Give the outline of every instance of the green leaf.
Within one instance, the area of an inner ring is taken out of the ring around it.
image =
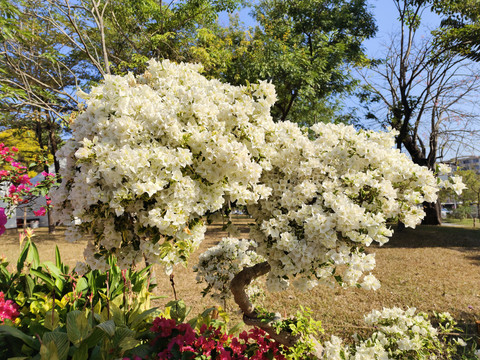
[[[108,320],[97,325],[96,327],[102,330],[107,336],[112,337],[115,335],[115,324],[114,320]]]
[[[58,279],[65,280],[64,275],[59,267],[58,267],[53,263],[49,261],[45,261],[42,265],[44,267],[49,271],[50,275]]]
[[[89,324],[85,314],[78,310],[75,310],[67,314],[67,332],[69,340],[76,346],[78,347],[82,341],[88,337],[92,328]]]
[[[101,328],[95,327],[93,331],[89,336],[89,337],[82,342],[82,346],[86,345],[88,349],[94,347],[102,342],[106,335],[106,331],[105,333]]]
[[[76,291],[78,292],[82,292],[88,289],[88,284],[87,280],[83,277],[79,279],[78,279],[76,287]]]
[[[88,360],[88,346],[84,343],[73,352],[73,355],[72,360]]]
[[[70,343],[67,334],[63,332],[48,332],[43,335],[42,340],[44,344],[51,342],[55,343],[57,349],[58,359],[61,360],[67,360],[68,352],[70,347]]]
[[[115,304],[111,302],[110,303],[110,311],[112,315],[113,319],[117,325],[124,324],[125,324],[125,319],[124,312]]]
[[[21,272],[24,266],[25,261],[26,261],[29,248],[31,243],[28,239],[25,243],[23,248],[21,252],[17,261],[17,272]]]
[[[48,329],[52,331],[56,329],[59,325],[60,319],[58,312],[55,310],[50,310],[45,313],[44,324],[44,326]]]
[[[55,251],[55,263],[58,268],[63,270],[63,264],[61,260],[60,252],[58,247],[56,244]]]
[[[135,329],[146,319],[151,316],[155,316],[153,315],[161,311],[156,307],[145,311],[139,314],[135,312],[130,315],[128,321],[130,328]]]
[[[25,282],[26,290],[28,297],[32,297],[34,292],[35,284],[35,283],[32,277],[28,275],[25,275]]]
[[[23,332],[16,328],[8,325],[0,325],[0,334],[2,334],[20,339],[22,341],[31,348],[38,351],[40,349],[40,345],[37,339],[27,335],[23,333]]]
[[[185,319],[188,313],[188,309],[186,305],[183,301],[184,300],[179,300],[177,301],[171,301],[166,304],[167,305],[165,306],[170,308],[170,315],[172,319],[176,320],[177,323],[182,323]]]
[[[51,277],[47,274],[43,273],[43,270],[31,269],[30,272],[32,274],[44,281],[48,286],[50,290],[54,289],[55,288],[55,284]]]
[[[40,350],[41,360],[59,360],[58,351],[55,342],[51,341],[50,342],[42,344]]]
[[[32,264],[32,268],[37,268],[40,264],[40,262],[38,250],[36,246],[33,242],[30,242],[31,246],[29,248],[27,256],[27,261],[28,261]]]

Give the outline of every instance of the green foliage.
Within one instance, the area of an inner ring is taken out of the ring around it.
[[[312,318],[313,313],[311,309],[300,306],[300,310],[297,311],[295,317],[278,322],[273,323],[278,333],[281,331],[286,331],[299,338],[293,347],[287,348],[283,351],[287,359],[299,360],[309,359],[308,354],[311,354],[318,343],[315,339],[324,332],[323,331],[320,321],[317,321]]]
[[[13,344],[17,346],[9,346],[7,355],[11,357],[15,356],[19,357],[26,356],[36,359],[46,360],[55,359],[64,360],[71,359],[75,360],[98,359],[117,359],[124,356],[131,350],[141,344],[141,338],[145,332],[154,314],[152,310],[144,312],[131,312],[127,318],[121,319],[108,312],[97,309],[93,311],[86,309],[82,311],[78,310],[69,311],[66,315],[66,322],[58,324],[48,331],[41,331],[35,336],[29,336],[15,327],[6,325],[0,326],[0,338],[8,344]]]
[[[240,33],[237,26],[232,28],[229,36],[242,46],[242,50],[234,54],[232,64],[224,74],[225,80],[233,84],[246,84],[264,80],[270,81],[275,85],[278,100],[272,111],[275,119],[280,121],[289,120],[308,125],[320,121],[331,121],[339,96],[347,93],[355,87],[356,81],[352,78],[348,68],[365,62],[362,45],[363,40],[372,36],[376,30],[372,15],[368,12],[365,1],[332,0],[298,1],[276,1],[264,0],[258,2],[253,13],[259,25],[251,36],[248,32]]]
[[[168,4],[152,0],[142,1],[129,0],[110,2],[109,7],[110,11],[106,13],[107,46],[112,51],[111,64],[112,73],[123,74],[129,71],[139,74],[145,70],[146,61],[151,58],[160,59],[168,59],[179,62],[202,62],[207,73],[218,74],[228,61],[229,57],[228,50],[224,42],[217,34],[221,30],[216,21],[219,11],[225,11],[232,12],[242,4],[243,0],[213,1],[201,0],[181,2],[176,2]]]
[[[480,174],[479,174],[472,170],[456,170],[453,175],[462,177],[462,181],[467,187],[462,191],[461,195],[456,195],[450,190],[442,190],[439,196],[442,202],[449,201],[453,197],[459,205],[453,212],[451,216],[456,219],[464,219],[472,216],[473,215],[478,218],[480,215]],[[471,212],[474,205],[477,209],[476,214]]]
[[[438,45],[447,50],[452,51],[478,62],[480,58],[480,4],[476,0],[428,0],[432,5],[433,10],[443,17],[441,29],[434,31]]]
[[[40,147],[37,139],[33,131],[25,128],[18,129],[14,128],[15,129],[8,129],[0,132],[0,143],[2,143],[8,147],[15,147],[19,149],[17,161],[23,164],[29,164],[36,163],[37,165],[29,173],[29,177],[33,177],[38,173],[44,170],[45,163],[42,161],[47,154],[48,162],[46,163],[51,164],[53,161],[53,156],[48,154],[48,150]]]
[[[79,276],[62,262],[60,253],[56,247],[55,263],[49,262],[41,263],[37,248],[28,235],[16,265],[16,271],[12,272],[8,270],[8,263],[4,259],[0,264],[0,291],[4,292],[6,298],[13,299],[21,309],[19,329],[30,335],[47,331],[53,331],[58,327],[67,325],[69,315],[72,311],[89,309],[93,313],[98,314],[104,321],[112,318],[119,324],[129,325],[140,329],[145,320],[157,311],[151,308],[150,299],[150,292],[154,286],[150,284],[149,267],[139,271],[119,269],[114,259],[109,260],[110,269],[106,274],[97,270],[91,271],[83,276]]]
[[[15,17],[19,14],[18,8],[12,4],[9,0],[0,0],[0,41],[4,41],[5,39],[12,38],[15,31],[18,31],[18,29]]]

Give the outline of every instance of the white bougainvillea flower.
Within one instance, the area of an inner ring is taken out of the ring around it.
[[[379,283],[371,273],[375,265],[374,255],[363,250],[374,242],[384,244],[392,234],[386,223],[390,219],[398,218],[407,226],[415,227],[424,215],[422,203],[435,201],[439,185],[432,172],[415,164],[394,147],[394,132],[356,131],[351,125],[317,124],[308,129],[289,122],[274,123],[269,111],[276,98],[273,86],[267,82],[239,87],[207,79],[200,74],[201,66],[151,60],[145,75],[107,76],[103,84],[82,95],[86,100],[86,110],[79,115],[72,126],[73,136],[60,150],[59,156],[66,159],[66,167],[62,169],[62,184],[54,195],[56,217],[71,228],[68,236],[73,240],[87,234],[93,239],[85,251],[86,261],[91,268],[105,269],[108,254],[117,255],[119,266],[126,267],[144,258],[151,263],[161,263],[169,273],[174,264],[183,263],[203,239],[206,228],[204,218],[218,211],[227,200],[246,205],[255,223],[250,232],[250,239],[255,242],[256,252],[272,265],[266,282],[271,291],[288,288],[291,278],[295,287],[307,290],[322,283],[378,289]],[[201,275],[209,284],[234,275],[214,274],[214,269],[201,265],[213,273]],[[463,184],[455,178],[445,182],[459,192]],[[214,251],[228,251],[226,245]]]

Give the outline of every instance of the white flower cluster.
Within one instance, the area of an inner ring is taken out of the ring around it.
[[[94,240],[85,251],[87,262],[94,270],[106,267],[105,256],[111,252],[119,258],[119,266],[127,267],[144,256],[150,263],[163,263],[169,271],[174,263],[184,262],[202,240],[205,232],[202,216],[220,209],[226,196],[245,205],[269,195],[269,189],[259,183],[263,165],[267,165],[273,149],[264,147],[266,134],[275,126],[268,112],[276,97],[273,86],[265,82],[247,87],[236,87],[200,76],[200,65],[178,65],[168,61],[158,62],[152,60],[145,74],[136,78],[132,75],[124,76],[107,76],[103,84],[94,88],[89,95],[84,94],[87,106],[72,125],[73,135],[59,152],[59,157],[66,159],[66,166],[62,171],[62,184],[54,196],[57,218],[67,225],[73,226],[69,236],[73,241],[85,234],[93,235]]]
[[[396,217],[413,228],[424,215],[421,203],[435,201],[438,185],[432,173],[425,168],[413,164],[405,155],[394,149],[394,133],[358,132],[349,125],[318,124],[306,130],[291,122],[273,123],[269,110],[276,99],[273,85],[264,82],[244,87],[237,87],[207,79],[200,74],[200,66],[151,61],[146,73],[141,76],[107,76],[104,83],[85,96],[88,106],[72,125],[73,136],[62,148],[59,155],[68,161],[62,173],[62,184],[54,196],[56,215],[64,223],[73,227],[70,235],[73,239],[84,234],[92,235],[93,240],[86,249],[87,262],[93,268],[102,269],[106,266],[105,257],[110,253],[117,254],[119,266],[126,267],[140,260],[143,254],[150,263],[162,263],[169,272],[174,264],[184,262],[202,240],[206,229],[203,217],[219,210],[227,199],[247,206],[256,223],[249,236],[257,243],[257,251],[273,267],[267,280],[270,289],[279,290],[288,287],[290,277],[295,277],[294,285],[302,289],[309,289],[321,282],[332,284],[335,280],[345,286],[360,284],[367,289],[377,289],[380,283],[370,273],[375,265],[374,255],[362,251],[373,242],[384,244],[393,233],[386,225],[387,220]]]
[[[256,243],[254,241],[245,239],[239,240],[235,238],[223,238],[218,244],[212,247],[202,254],[200,256],[198,263],[194,268],[197,273],[196,280],[199,282],[206,282],[207,286],[204,290],[204,294],[210,293],[213,298],[219,301],[223,302],[231,297],[230,284],[234,276],[240,272],[245,267],[252,266],[265,260],[255,252]],[[248,296],[254,296],[261,293],[259,285],[254,281],[246,288]]]
[[[364,253],[362,248],[375,241],[383,245],[393,233],[386,225],[387,220],[397,217],[408,226],[413,227],[420,222],[424,215],[421,203],[435,201],[438,189],[436,179],[428,169],[415,164],[394,147],[394,134],[369,131],[357,131],[351,126],[328,124],[316,124],[307,131],[289,122],[279,124],[271,140],[275,145],[276,153],[271,162],[271,169],[265,170],[260,181],[273,190],[271,196],[247,207],[258,225],[251,231],[251,236],[258,244],[258,252],[268,260],[272,267],[266,283],[271,290],[284,290],[289,284],[289,276],[295,275],[295,286],[304,290],[312,288],[320,282],[332,285],[336,281],[344,286],[360,285],[368,289],[378,289],[379,283],[371,273],[375,265],[374,255]]]
[[[399,308],[385,308],[381,311],[375,310],[365,316],[365,322],[375,330],[368,338],[364,339],[354,336],[355,343],[351,344],[344,344],[340,338],[332,336],[330,341],[325,342],[323,360],[368,360],[435,359],[440,358],[447,351],[446,347],[466,346],[466,344],[460,337],[450,342],[441,342],[439,338],[439,331],[433,327],[425,313],[416,313],[416,308],[409,308],[405,311]],[[437,315],[442,327],[446,319],[453,321],[448,313],[442,313]],[[450,324],[446,323],[445,333],[451,330]]]
[[[446,164],[440,163],[436,165],[435,172],[439,179],[444,179],[439,181],[439,185],[440,187],[453,190],[459,196],[465,188],[466,190],[466,185],[462,182],[462,177],[456,175],[452,176],[448,175],[452,172],[452,168]]]

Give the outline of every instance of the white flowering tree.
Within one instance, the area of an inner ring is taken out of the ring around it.
[[[246,258],[234,266],[224,267],[221,273],[211,273],[211,260],[197,265],[198,271],[211,287],[223,293],[230,280],[233,295],[245,315],[245,323],[258,325],[289,346],[296,340],[285,334],[276,334],[271,325],[260,320],[246,292],[246,286],[259,276],[267,274],[267,288],[274,291],[285,290],[290,284],[306,291],[321,283],[377,289],[380,283],[370,273],[375,265],[374,254],[366,254],[363,249],[373,242],[384,244],[393,233],[386,225],[387,220],[397,217],[408,226],[414,227],[425,216],[420,204],[435,201],[438,188],[437,178],[425,168],[415,165],[394,147],[394,134],[360,131],[345,125],[321,124],[306,129],[289,122],[273,123],[269,110],[275,101],[274,86],[265,82],[244,87],[237,87],[207,79],[200,74],[201,66],[152,61],[143,76],[107,76],[103,84],[84,95],[87,109],[73,123],[73,136],[59,152],[68,162],[62,173],[63,183],[54,195],[56,216],[71,228],[69,237],[74,240],[87,233],[92,239],[85,251],[86,264],[91,268],[105,270],[108,254],[116,254],[120,266],[127,267],[144,257],[148,262],[163,264],[169,273],[175,264],[184,263],[201,242],[206,229],[205,218],[220,210],[227,200],[246,205],[255,222],[250,234],[252,245]],[[234,252],[246,246],[229,239],[210,252],[215,254],[211,259],[229,259]]]

